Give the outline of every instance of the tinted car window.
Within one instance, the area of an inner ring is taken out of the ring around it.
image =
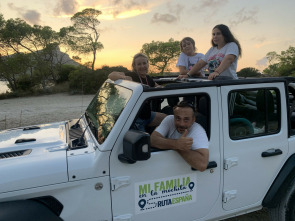
[[[279,91],[275,89],[252,89],[250,90],[244,90],[234,91],[229,94],[229,107],[229,134],[232,139],[241,139],[254,136],[271,134],[279,131],[280,119],[280,111]]]

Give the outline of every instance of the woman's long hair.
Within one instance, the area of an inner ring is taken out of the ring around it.
[[[226,43],[235,42],[237,44],[239,51],[239,57],[243,56],[242,55],[242,50],[239,42],[234,36],[231,32],[229,28],[227,28],[229,27],[223,24],[218,24],[220,25],[216,25],[213,29],[217,28],[218,29],[220,30],[223,36]],[[212,46],[216,47],[218,45],[214,44],[213,39],[212,38],[211,42]]]

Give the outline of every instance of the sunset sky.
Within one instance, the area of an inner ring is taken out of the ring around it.
[[[98,18],[100,22],[100,42],[104,45],[104,49],[98,53],[96,67],[120,65],[130,68],[132,56],[140,50],[143,44],[153,41],[167,41],[171,38],[178,41],[187,36],[191,37],[195,40],[198,51],[205,54],[210,47],[211,33],[213,27],[218,24],[227,24],[242,46],[243,54],[238,63],[238,70],[247,67],[255,67],[261,71],[267,67],[266,54],[271,51],[281,52],[287,50],[289,46],[295,46],[295,0],[52,0],[48,1],[42,0],[0,0],[0,12],[6,20],[10,18],[21,18],[31,25],[35,24],[52,27],[56,31],[63,27],[71,25],[70,17],[77,12],[87,8],[94,8],[103,12]]]

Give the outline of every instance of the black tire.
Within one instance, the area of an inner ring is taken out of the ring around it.
[[[283,196],[282,196],[281,200],[277,206],[277,207],[267,209],[269,210],[270,220],[273,221],[294,221],[295,219],[295,179],[293,179],[293,180],[290,184],[287,189],[287,191],[284,191],[285,195]]]
[[[62,221],[62,219],[51,211],[51,210],[44,205],[36,201],[30,200],[20,200],[18,201],[13,201],[0,203],[0,220],[3,221],[40,221]]]

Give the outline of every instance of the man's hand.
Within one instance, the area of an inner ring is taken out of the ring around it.
[[[176,145],[178,148],[176,149],[183,150],[187,150],[191,149],[193,143],[193,139],[189,137],[186,137],[188,133],[188,132],[187,128],[184,133],[182,135],[177,141],[176,139]]]
[[[119,72],[113,71],[115,72],[111,72],[108,76],[108,78],[114,81],[118,80],[119,79],[132,80],[129,76],[125,76],[125,73],[123,72]]]
[[[172,149],[177,150],[186,151],[190,150],[193,143],[193,139],[189,137],[186,137],[188,133],[188,132],[186,129],[185,131],[179,139],[172,139],[166,138],[156,131],[153,132],[151,136],[151,145],[160,149]]]
[[[124,78],[122,79],[132,81],[132,78],[129,76],[124,76]]]

